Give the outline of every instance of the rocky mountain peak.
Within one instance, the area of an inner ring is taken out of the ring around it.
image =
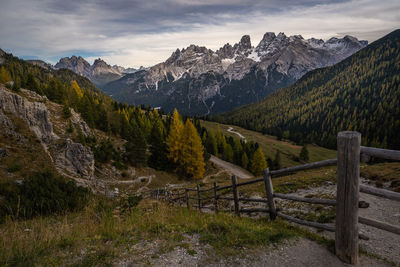
[[[232,58],[234,55],[234,48],[228,43],[222,47],[215,52],[223,59],[228,58]]]
[[[245,53],[253,47],[251,47],[251,43],[250,36],[248,35],[244,35],[238,43],[234,45],[234,49],[238,54],[241,53]]]
[[[273,32],[266,32],[263,37],[259,44],[258,44],[256,48],[256,52],[258,52],[267,50],[268,47],[276,37],[275,33]]]
[[[77,57],[74,55],[70,57],[71,58],[67,57],[61,58],[60,61],[54,66],[59,69],[64,68],[65,68],[69,69],[80,75],[87,77],[89,74],[90,65],[86,60],[81,57]]]
[[[111,65],[108,65],[105,61],[100,58],[99,58],[95,60],[92,66],[101,66],[108,67]]]
[[[55,66],[55,68],[66,68],[71,70],[78,74],[83,76],[89,79],[97,85],[101,85],[116,79],[122,77],[122,73],[116,68],[110,66],[103,60],[99,58],[94,61],[93,65],[90,65],[83,57],[79,56],[78,57],[74,56],[61,58],[59,62]]]

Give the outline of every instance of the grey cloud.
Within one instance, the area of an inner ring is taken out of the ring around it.
[[[357,34],[361,37],[366,36],[370,41],[398,25],[400,21],[399,15],[395,11],[400,8],[398,0],[381,1],[377,0],[341,0],[337,1],[321,0],[272,0],[268,1],[258,0],[232,0],[228,1],[218,0],[116,0],[112,1],[100,0],[2,0],[0,11],[0,47],[18,55],[35,56],[53,61],[59,57],[78,53],[90,58],[100,56],[114,64],[137,65],[151,65],[163,60],[178,47],[182,48],[192,43],[206,46],[214,49],[228,42],[237,42],[243,34],[250,34],[254,45],[266,31],[285,31],[289,34],[300,34],[324,38],[343,33]]]

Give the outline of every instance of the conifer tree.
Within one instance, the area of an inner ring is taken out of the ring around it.
[[[233,162],[233,159],[234,155],[232,147],[229,143],[225,143],[224,145],[223,154],[223,158],[224,160],[229,162]]]
[[[206,142],[205,145],[208,152],[213,155],[217,156],[218,152],[217,144],[214,133],[211,131],[210,130],[207,134]]]
[[[184,174],[194,178],[199,179],[203,177],[205,169],[204,170],[205,165],[204,161],[203,154],[204,149],[202,144],[201,139],[196,129],[191,121],[187,118],[184,128],[183,133],[182,152],[182,156],[181,160],[179,164],[182,169]]]
[[[134,166],[140,167],[145,165],[147,157],[146,153],[147,147],[146,140],[142,131],[138,126],[135,126],[132,131],[132,133],[128,141],[125,145],[125,149],[126,151],[125,156],[128,162],[129,163]]]
[[[182,156],[181,157],[182,147],[182,142],[183,124],[179,116],[179,112],[175,109],[173,114],[172,121],[170,127],[169,134],[166,141],[168,148],[168,157],[172,162],[176,164],[181,160]]]
[[[267,164],[266,159],[263,152],[261,148],[258,148],[255,152],[251,161],[251,166],[250,171],[255,175],[261,175],[263,170],[266,168],[267,168]]]
[[[272,166],[274,170],[280,169],[281,167],[281,161],[280,154],[280,150],[277,150],[275,157],[275,158],[272,164],[274,165]]]
[[[9,73],[4,67],[3,65],[0,69],[0,83],[4,83],[3,84],[8,82],[11,81],[11,78]]]
[[[234,163],[237,165],[242,165],[242,160],[243,148],[240,139],[235,139],[233,148],[234,156]]]
[[[309,153],[307,149],[306,145],[304,145],[301,150],[299,157],[301,161],[305,161],[305,162],[309,161]]]
[[[241,159],[241,166],[245,169],[249,168],[248,167],[249,161],[247,154],[248,153],[243,152]]]
[[[76,94],[78,97],[78,99],[81,99],[83,97],[83,93],[77,82],[74,79],[71,83],[71,90],[73,90]]]
[[[165,140],[165,131],[163,123],[157,118],[152,128],[149,140],[150,150],[151,154],[148,160],[148,165],[153,168],[160,170],[165,170],[168,164],[167,159],[167,146]]]

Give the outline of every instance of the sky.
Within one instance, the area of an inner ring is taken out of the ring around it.
[[[174,50],[195,44],[215,50],[227,43],[233,44],[238,42],[244,34],[250,35],[253,47],[257,45],[265,32],[283,32],[287,35],[301,35],[305,38],[321,38],[325,40],[331,37],[341,37],[349,35],[371,42],[400,27],[400,0],[394,0],[218,0],[89,0],[0,0],[0,48],[24,59],[41,59],[54,64],[62,57],[74,55],[81,56],[90,62],[100,57],[110,64],[128,67],[150,66],[166,60]]]

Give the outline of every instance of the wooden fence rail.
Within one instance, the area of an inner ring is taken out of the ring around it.
[[[358,233],[358,223],[364,224],[396,234],[400,234],[400,227],[371,219],[358,216],[359,202],[359,192],[365,193],[393,200],[400,201],[400,193],[365,185],[360,185],[360,156],[381,158],[391,160],[400,160],[400,151],[381,149],[361,146],[361,135],[356,132],[339,132],[338,137],[338,158],[326,160],[272,171],[265,169],[262,177],[239,183],[236,177],[232,176],[230,185],[219,186],[214,182],[213,187],[202,190],[198,184],[195,188],[186,188],[181,192],[164,192],[163,196],[168,197],[172,201],[178,201],[189,209],[191,200],[198,201],[193,207],[199,210],[208,209],[217,212],[221,211],[234,212],[238,217],[242,213],[268,213],[271,220],[275,220],[276,217],[302,225],[308,226],[327,231],[335,232],[335,248],[336,254],[343,262],[354,264],[358,262],[358,239],[369,239],[365,236]],[[328,166],[337,165],[337,193],[336,200],[332,199],[307,198],[288,194],[274,193],[272,178],[290,174],[295,172]],[[336,206],[336,219],[335,226],[326,224],[302,220],[280,212],[275,206],[275,198],[314,204]],[[240,197],[239,187],[249,185],[263,182],[267,198],[250,198]],[[248,202],[265,203],[267,207],[242,208],[240,202]],[[218,201],[233,201],[233,209],[219,209]],[[221,190],[230,190],[233,196],[224,196],[225,191],[218,195]],[[203,192],[211,192],[205,197],[200,197]],[[191,196],[189,192],[196,192],[196,197]]]

